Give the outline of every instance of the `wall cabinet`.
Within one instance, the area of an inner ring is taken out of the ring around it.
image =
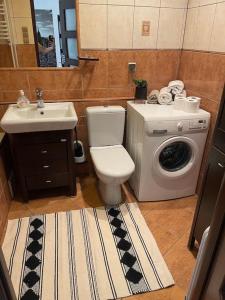
[[[15,134],[10,135],[10,142],[14,160],[14,165],[16,173],[17,181],[19,183],[23,198],[25,201],[38,195],[47,192],[51,192],[57,188],[63,190],[68,194],[73,195],[75,192],[75,184],[73,156],[72,154],[73,144],[73,131],[69,130],[65,130],[63,131],[57,131],[39,132]]]

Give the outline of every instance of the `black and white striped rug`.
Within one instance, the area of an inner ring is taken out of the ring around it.
[[[3,246],[3,250],[18,299],[27,300],[68,300],[115,299],[168,287],[174,284],[173,279],[136,203],[132,203],[113,208],[92,208],[37,216],[9,221]]]

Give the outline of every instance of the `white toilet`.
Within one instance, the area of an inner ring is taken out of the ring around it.
[[[122,145],[124,132],[125,118],[125,109],[120,106],[96,106],[96,107],[87,107],[87,114],[88,130],[90,150],[91,155],[99,181],[99,189],[102,197],[106,205],[110,205],[111,206],[119,204],[122,200],[121,193],[121,184],[128,180],[131,175],[134,171],[135,167],[134,163],[126,150]]]

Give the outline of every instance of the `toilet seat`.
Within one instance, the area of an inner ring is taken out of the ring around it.
[[[95,147],[91,147],[90,150],[91,156],[97,172],[103,175],[108,177],[119,178],[129,176],[133,173],[135,167],[134,163],[126,150],[122,145],[113,145],[115,146]]]

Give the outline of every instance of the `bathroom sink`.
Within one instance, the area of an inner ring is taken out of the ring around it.
[[[61,130],[72,129],[76,126],[78,119],[72,102],[63,102],[59,103],[45,103],[44,108],[37,108],[37,104],[31,104],[26,108],[19,108],[14,104],[9,106],[1,121],[1,126],[4,131],[8,133],[16,133],[31,132],[44,131]]]

